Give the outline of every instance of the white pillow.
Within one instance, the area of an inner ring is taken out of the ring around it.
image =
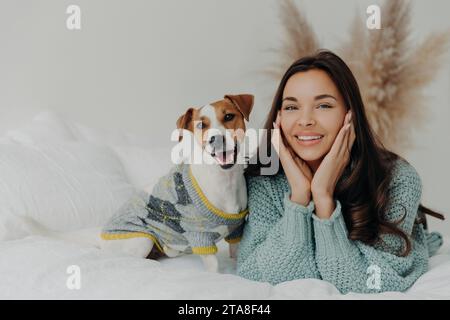
[[[51,111],[43,111],[33,118],[33,120],[28,124],[20,128],[14,130],[10,130],[7,132],[5,137],[16,143],[24,143],[29,144],[40,141],[76,141],[77,139],[75,126],[69,123],[56,113]]]
[[[35,116],[29,124],[18,129],[9,131],[5,137],[0,138],[0,240],[11,239],[30,233],[28,226],[23,225],[24,217],[31,217],[49,228],[60,231],[67,231],[87,227],[102,225],[131,194],[133,188],[150,192],[159,178],[167,172],[173,164],[170,159],[172,144],[162,147],[150,147],[147,137],[121,131],[92,128],[73,122],[53,111],[44,111]]]
[[[128,178],[135,188],[151,193],[153,187],[160,177],[168,173],[173,164],[171,160],[171,146],[165,147],[143,148],[136,146],[117,146],[110,146],[113,149],[123,165]]]
[[[28,144],[41,141],[83,141],[96,144],[105,145],[133,145],[145,147],[151,147],[146,137],[124,132],[118,129],[111,129],[91,128],[79,123],[70,120],[54,111],[48,110],[40,112],[33,118],[31,122],[17,129],[7,131],[5,137],[16,143],[24,143]]]
[[[160,177],[168,172],[173,164],[171,160],[171,149],[176,143],[169,141],[166,147],[159,147],[151,146],[148,139],[144,134],[140,136],[133,133],[128,133],[120,130],[92,128],[86,126],[75,122],[71,127],[78,140],[101,145],[107,145],[113,150],[124,167],[127,177],[130,182],[136,189],[151,192],[154,185]]]
[[[10,216],[28,216],[52,230],[66,231],[103,225],[114,213],[131,195],[134,189],[127,179],[123,166],[114,153],[109,147],[90,144],[83,142],[39,142],[27,145],[10,143],[0,143],[0,215]]]
[[[77,123],[72,124],[76,130],[76,136],[78,140],[84,141],[97,144],[106,145],[118,144],[121,145],[129,145],[127,138],[125,134],[119,130],[109,130],[97,128],[93,128]]]
[[[71,124],[71,128],[78,140],[99,144],[106,145],[110,145],[133,146],[151,149],[153,149],[152,145],[148,138],[144,135],[139,135],[132,133],[123,131],[117,128],[113,129],[95,128],[88,127],[82,124],[78,123]]]

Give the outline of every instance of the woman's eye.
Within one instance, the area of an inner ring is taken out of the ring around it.
[[[226,114],[224,118],[224,121],[230,121],[234,119],[235,115],[233,114]]]
[[[202,122],[200,122],[195,126],[199,129],[203,129],[203,125],[204,126]]]
[[[317,107],[320,108],[327,108],[325,109],[330,108],[331,108],[331,106],[326,104],[321,104]]]
[[[286,106],[285,105],[284,110],[295,110],[296,108],[296,106],[292,105],[287,105],[289,106]]]

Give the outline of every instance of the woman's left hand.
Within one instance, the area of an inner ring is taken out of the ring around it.
[[[333,196],[336,185],[344,170],[350,160],[350,152],[356,137],[354,127],[351,121],[351,110],[346,115],[343,126],[339,132],[329,152],[322,161],[319,167],[315,173],[311,183],[311,189],[312,195],[316,208],[316,215],[322,218],[329,218],[334,210],[334,201]]]

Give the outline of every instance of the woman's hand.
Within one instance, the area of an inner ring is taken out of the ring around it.
[[[285,142],[284,137],[281,131],[281,116],[279,111],[275,123],[273,123],[274,127],[271,142],[278,154],[291,189],[291,201],[306,206],[309,204],[311,197],[311,186],[310,182],[312,178],[312,173],[308,165],[300,158],[296,154],[289,146],[289,144]]]
[[[329,153],[325,156],[316,172],[315,173],[311,183],[311,191],[315,203],[316,215],[320,218],[326,219],[330,217],[333,211],[335,206],[333,197],[336,185],[344,170],[350,160],[351,149],[356,137],[353,125],[351,121],[351,111],[349,111],[345,117],[344,124],[337,136]]]

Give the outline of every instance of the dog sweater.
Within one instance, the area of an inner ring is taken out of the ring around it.
[[[129,201],[125,203],[103,228],[101,236],[104,240],[113,240],[140,237],[150,238],[162,253],[166,247],[185,253],[204,254],[212,254],[217,252],[216,243],[223,238],[230,243],[239,242],[242,233],[244,219],[248,211],[247,209],[238,213],[226,213],[213,206],[206,198],[187,164],[180,164],[173,167],[168,174],[160,178],[149,196],[145,191],[136,192]]]
[[[343,207],[338,199],[334,199],[337,206],[329,219],[320,219],[314,213],[315,205],[312,200],[306,207],[290,201],[290,188],[284,172],[271,176],[263,176],[249,177],[247,181],[249,214],[239,246],[237,264],[237,273],[245,278],[275,284],[296,279],[312,278],[324,280],[332,284],[341,292],[377,293],[387,291],[405,291],[422,275],[427,271],[429,256],[435,254],[443,242],[441,234],[434,232],[429,233],[421,223],[416,223],[422,188],[421,180],[414,168],[403,160],[398,160],[392,173],[389,188],[389,204],[384,218],[395,223],[410,239],[412,247],[408,256],[400,256],[405,246],[404,240],[394,234],[381,234],[381,241],[372,246],[357,240],[351,240],[344,218]]]

